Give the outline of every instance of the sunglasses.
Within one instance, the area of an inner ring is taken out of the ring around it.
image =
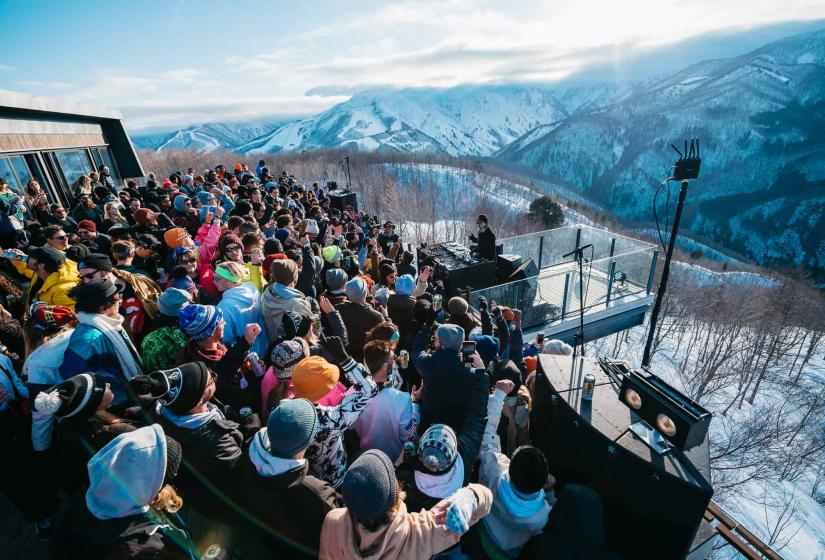
[[[96,274],[100,271],[95,271],[95,272],[84,274],[79,274],[78,277],[79,280],[89,280],[93,279]]]
[[[192,258],[183,258],[179,260],[180,264],[189,264],[196,263],[196,259]]]
[[[226,253],[235,252],[239,252],[241,251],[241,247],[233,245],[232,246],[228,246],[224,249]]]
[[[61,236],[57,236],[50,238],[53,240],[61,240],[61,241],[69,239],[67,235],[63,235]]]

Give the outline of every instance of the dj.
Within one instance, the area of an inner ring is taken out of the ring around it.
[[[495,235],[488,226],[488,217],[482,213],[478,218],[476,222],[479,228],[478,236],[469,233],[469,237],[472,242],[478,244],[471,248],[480,258],[490,260],[495,260],[496,256],[495,243],[496,245],[496,239]]]

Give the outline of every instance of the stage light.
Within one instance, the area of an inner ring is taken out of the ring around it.
[[[639,410],[642,405],[642,401],[640,395],[635,390],[631,389],[627,389],[625,392],[625,401],[628,406],[635,410]]]

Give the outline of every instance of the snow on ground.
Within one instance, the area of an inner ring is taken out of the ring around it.
[[[764,275],[753,272],[737,271],[731,271],[717,272],[697,265],[674,260],[672,264],[679,273],[699,285],[706,286],[718,286],[724,284],[734,283],[759,287],[775,287],[779,286],[779,281]]]

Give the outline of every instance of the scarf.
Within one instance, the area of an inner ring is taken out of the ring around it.
[[[504,473],[499,480],[498,491],[498,495],[502,502],[505,509],[513,516],[519,518],[529,517],[537,512],[544,506],[545,500],[545,494],[543,489],[529,495],[522,494],[513,488],[510,478],[509,473]]]
[[[284,299],[304,298],[304,294],[298,290],[293,288],[288,287],[279,283],[275,283],[273,290],[275,295]]]
[[[159,403],[157,403],[156,412],[176,426],[183,429],[193,430],[202,426],[211,420],[225,420],[226,418],[218,407],[212,403],[208,402],[206,412],[191,414],[177,415],[173,413]]]
[[[143,364],[140,356],[122,326],[124,318],[120,315],[116,318],[112,318],[99,314],[93,314],[85,312],[77,312],[78,323],[88,325],[102,332],[114,349],[124,377],[127,381],[143,373]]]
[[[416,470],[414,474],[416,485],[418,489],[429,497],[441,499],[449,497],[463,486],[464,468],[463,458],[459,454],[451,468],[446,472],[436,475],[430,474]]]

